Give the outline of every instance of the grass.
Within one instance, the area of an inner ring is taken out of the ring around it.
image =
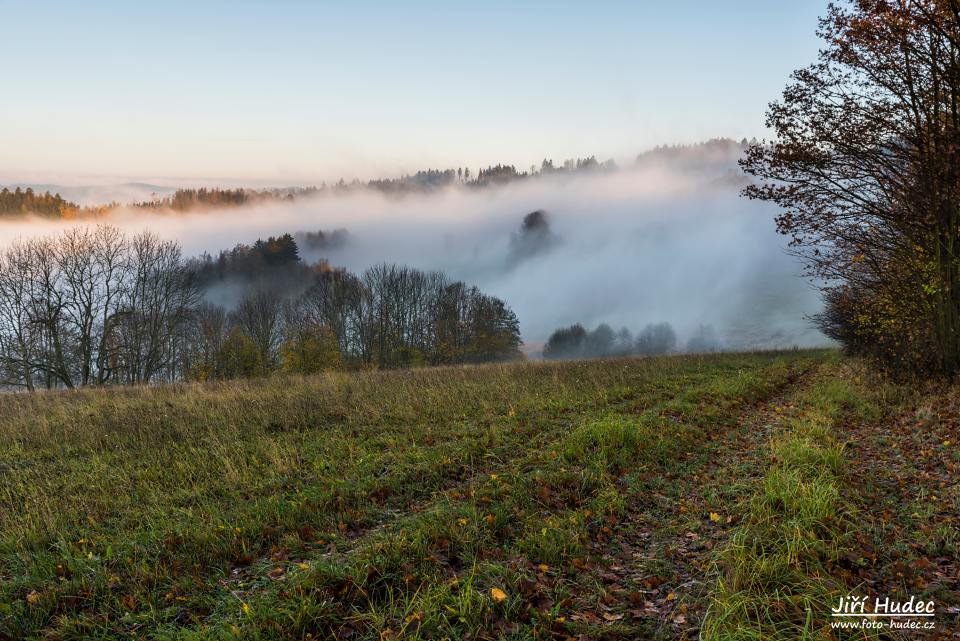
[[[830,611],[841,597],[857,593],[833,571],[850,553],[862,516],[854,496],[844,494],[850,462],[841,424],[854,424],[876,420],[897,405],[882,402],[889,385],[869,389],[865,381],[844,374],[845,365],[834,361],[825,368],[824,376],[779,410],[765,452],[768,467],[742,507],[744,519],[717,558],[719,576],[711,594],[711,606],[701,632],[705,640],[832,639],[843,633],[831,628]],[[878,638],[880,631],[849,631],[850,638]]]
[[[806,611],[816,612],[835,589],[821,559],[841,556],[849,538],[853,499],[843,493],[844,448],[832,426],[852,416],[872,418],[877,401],[834,376],[841,365],[831,352],[804,351],[413,370],[194,385],[3,396],[0,406],[0,639],[261,639],[670,638],[697,633],[706,602],[712,605],[702,633],[706,638],[792,638],[812,630]],[[777,416],[773,434],[761,428],[769,416]],[[779,596],[772,606],[762,591],[773,588]]]

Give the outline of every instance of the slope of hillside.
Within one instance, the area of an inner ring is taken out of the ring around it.
[[[937,599],[940,632],[956,621],[956,515],[960,497],[955,478],[925,471],[956,469],[958,426],[943,391],[936,402],[871,380],[832,352],[786,352],[432,369],[0,397],[0,639],[177,638],[329,639],[664,638],[831,638],[828,603],[838,595],[856,589],[911,591]],[[884,425],[910,426],[919,402],[930,436],[923,458],[904,451],[891,469]],[[911,575],[882,574],[870,543],[897,534],[908,537],[899,552]],[[891,470],[909,481],[919,503],[899,502]]]

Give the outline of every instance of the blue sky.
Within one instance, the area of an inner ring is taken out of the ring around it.
[[[813,61],[819,45],[813,30],[827,0],[776,0],[640,2],[306,2],[276,0],[269,2],[59,2],[0,0],[4,26],[0,54],[6,73],[0,89],[0,181],[100,177],[222,179],[288,183],[391,175],[430,166],[480,166],[503,161],[525,167],[542,159],[592,155],[624,159],[656,144],[697,141],[717,136],[762,136],[765,105],[778,96],[792,70]]]

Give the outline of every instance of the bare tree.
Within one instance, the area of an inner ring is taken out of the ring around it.
[[[195,380],[209,380],[223,377],[219,361],[229,329],[229,323],[226,311],[223,307],[202,301],[191,313],[188,343],[186,350],[186,361],[184,365],[184,373],[187,378]]]
[[[32,391],[35,387],[35,373],[41,366],[41,339],[38,326],[31,313],[35,296],[31,246],[27,243],[17,241],[8,247],[0,257],[0,344],[0,362],[2,366],[2,377],[0,385],[22,387]]]
[[[72,338],[79,384],[103,383],[107,379],[109,358],[107,338],[110,334],[110,325],[117,312],[130,266],[126,252],[126,242],[121,232],[113,227],[101,225],[94,228],[80,227],[68,230],[53,242],[54,250],[62,275],[65,302],[63,315],[64,331]]]
[[[154,234],[143,232],[130,240],[130,280],[113,331],[119,357],[118,376],[128,384],[148,383],[159,377],[170,379],[175,377],[179,348],[192,310],[199,301],[199,294],[182,259],[180,248],[176,243],[161,240]]]
[[[69,302],[65,294],[64,279],[57,256],[53,239],[35,239],[29,243],[30,258],[29,265],[34,295],[30,303],[30,313],[33,321],[41,330],[41,343],[43,354],[41,361],[45,385],[49,388],[61,384],[68,388],[74,388],[74,369],[68,358],[69,335],[64,326],[65,311]]]
[[[342,355],[362,355],[361,327],[362,285],[357,277],[342,269],[324,271],[318,274],[314,283],[299,300],[298,304],[303,314],[311,323],[328,327],[334,334]]]
[[[272,366],[276,364],[277,352],[283,337],[282,312],[282,299],[274,290],[259,289],[249,293],[240,301],[232,315],[234,323],[248,336],[252,339],[257,347],[262,362],[267,366]]]

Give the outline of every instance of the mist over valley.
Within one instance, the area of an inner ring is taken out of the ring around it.
[[[537,354],[554,329],[579,323],[590,329],[602,323],[636,332],[650,323],[670,322],[683,344],[706,326],[715,332],[723,349],[775,348],[822,345],[828,342],[806,318],[820,309],[819,295],[800,274],[800,267],[785,250],[785,240],[776,234],[770,207],[740,198],[739,191],[746,180],[735,165],[743,147],[732,141],[714,141],[703,145],[657,148],[621,168],[599,165],[583,171],[553,170],[548,160],[532,174],[478,187],[456,179],[398,193],[362,185],[306,191],[244,205],[173,212],[169,208],[115,207],[98,219],[132,233],[145,229],[180,244],[186,257],[213,254],[269,237],[293,233],[303,262],[323,261],[359,273],[376,264],[394,263],[428,271],[440,271],[506,301],[517,314],[527,354]],[[78,224],[74,221],[25,218],[0,221],[0,242]],[[243,291],[244,283],[223,282],[206,290],[207,299],[231,308]],[[115,191],[109,186],[98,199],[95,187],[85,187],[87,202],[106,202]],[[536,225],[524,225],[525,218],[536,212]],[[317,231],[326,232],[326,241],[317,243]],[[172,189],[151,198],[170,197]]]

